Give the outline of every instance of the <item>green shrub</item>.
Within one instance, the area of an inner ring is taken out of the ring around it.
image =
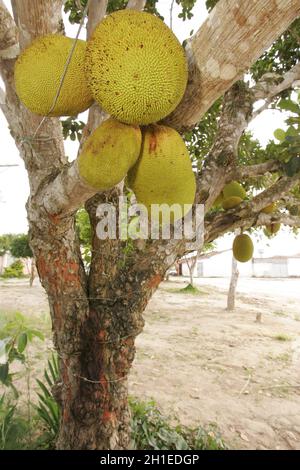
[[[60,416],[60,408],[52,393],[52,388],[59,378],[58,358],[53,353],[48,362],[48,364],[44,371],[44,376],[43,381],[36,379],[40,390],[37,394],[39,398],[39,403],[35,408],[42,422],[45,429],[44,438],[50,448],[54,447],[55,441],[59,432]]]
[[[22,449],[26,446],[26,442],[28,434],[28,430],[29,426],[25,419],[21,417],[16,414],[16,403],[7,398],[4,393],[0,398],[0,450],[17,450]]]
[[[16,261],[12,263],[9,267],[6,267],[2,276],[2,277],[7,279],[10,278],[20,278],[24,276],[23,271],[24,267],[22,262],[20,261],[22,260],[16,260]]]
[[[223,450],[227,448],[215,428],[211,425],[208,430],[201,427],[194,429],[183,426],[179,424],[174,425],[170,424],[170,420],[163,416],[153,401],[147,402],[143,402],[132,398],[129,400],[132,416],[131,424],[132,434],[132,445],[134,449],[145,450]]]

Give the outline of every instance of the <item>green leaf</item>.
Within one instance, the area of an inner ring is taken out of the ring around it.
[[[286,134],[285,131],[279,128],[274,131],[274,136],[277,140],[282,141],[286,140],[285,139]]]
[[[288,176],[292,177],[293,176],[300,171],[300,157],[296,156],[293,156],[284,166],[284,168],[287,175]]]
[[[278,105],[281,109],[293,112],[294,113],[298,114],[300,113],[300,109],[298,105],[293,101],[289,99],[281,99]]]
[[[9,364],[7,363],[3,364],[0,364],[0,381],[4,384],[6,383],[8,376],[9,368]]]
[[[42,341],[44,341],[45,338],[42,332],[39,331],[34,329],[30,329],[29,331],[31,335],[36,337],[38,338]]]
[[[21,353],[25,350],[27,343],[28,340],[27,333],[25,333],[25,332],[21,334],[18,339],[18,349],[19,353]]]

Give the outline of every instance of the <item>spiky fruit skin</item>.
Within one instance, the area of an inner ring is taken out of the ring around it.
[[[276,208],[276,203],[271,203],[271,204],[265,207],[261,212],[265,214],[270,214],[275,212]]]
[[[269,236],[276,234],[280,230],[281,226],[281,224],[279,223],[270,223],[272,224],[268,224],[265,229],[265,233],[268,237]]]
[[[137,160],[141,149],[142,137],[141,132],[139,127],[130,126],[119,122],[113,119],[109,119],[101,125],[89,136],[84,145],[82,151],[77,160],[79,173],[82,179],[90,186],[98,190],[106,190],[111,188],[123,180],[129,170]]]
[[[137,198],[137,202],[146,206],[150,218],[152,204],[166,204],[171,207],[174,204],[179,204],[180,208],[171,217],[171,221],[173,222],[180,218],[188,212],[190,208],[183,205],[192,205],[194,201],[196,188],[195,177],[193,172],[190,158],[184,142],[180,135],[173,129],[166,126],[153,125],[143,131],[143,141],[141,155],[137,162],[128,174],[128,183],[130,187],[134,192]],[[155,217],[152,212],[152,219],[159,221]]]
[[[242,185],[236,181],[231,181],[230,183],[226,184],[224,188],[223,189],[223,193],[224,199],[227,199],[231,197],[238,197],[242,199],[242,200],[246,198],[246,192]]]
[[[254,247],[252,240],[249,235],[245,234],[241,234],[241,235],[236,236],[234,240],[232,250],[233,248],[233,254],[236,260],[240,262],[248,262],[253,257]]]
[[[74,43],[74,39],[69,38],[59,35],[48,35],[35,39],[31,45],[24,50],[17,60],[15,67],[15,83],[17,95],[24,105],[32,112],[39,115],[48,116],[72,116],[84,111],[91,106],[93,99],[87,85],[84,66],[86,45],[86,41],[78,40],[70,63],[56,104],[53,110],[50,112],[57,94],[70,52]]]
[[[235,196],[231,196],[226,199],[223,200],[222,205],[222,206],[224,210],[228,210],[233,208],[239,205],[242,201],[243,200],[239,197]]]
[[[148,13],[131,10],[120,10],[106,17],[96,28],[92,37],[88,43],[86,57],[86,72],[90,89],[95,99],[105,111],[122,122],[132,124],[145,125],[157,122],[172,112],[182,99],[187,83],[187,64],[183,48],[171,30],[158,18]]]

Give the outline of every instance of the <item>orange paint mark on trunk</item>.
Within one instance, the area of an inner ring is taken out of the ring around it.
[[[50,221],[55,225],[59,224],[60,220],[61,220],[59,216],[57,215],[48,214],[49,216]]]
[[[156,274],[148,280],[147,285],[148,288],[157,288],[157,287],[160,283],[162,280],[162,276],[158,274]]]
[[[106,333],[105,330],[99,330],[98,337],[101,342],[103,342],[104,341],[106,337]]]
[[[116,418],[115,412],[111,411],[110,411],[107,409],[105,409],[102,414],[102,422],[104,423],[111,422],[115,422]]]

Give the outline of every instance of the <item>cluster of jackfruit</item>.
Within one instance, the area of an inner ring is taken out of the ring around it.
[[[183,48],[171,30],[158,18],[148,13],[131,10],[121,10],[108,15],[99,24],[88,42],[74,40],[58,35],[50,35],[38,38],[19,56],[15,68],[15,86],[19,98],[30,111],[43,116],[53,116],[76,115],[90,107],[94,100],[112,117],[92,133],[86,141],[77,162],[80,176],[87,184],[96,189],[103,190],[111,188],[124,179],[129,170],[128,181],[138,200],[148,208],[153,204],[178,204],[182,207],[186,204],[191,205],[194,201],[196,186],[191,162],[184,141],[174,129],[156,124],[172,112],[182,99],[187,83],[187,63]]]
[[[214,202],[213,208],[218,208],[222,206],[224,210],[228,210],[233,208],[239,205],[247,196],[246,191],[240,183],[236,181],[232,181],[225,185],[222,191]]]
[[[280,230],[281,226],[281,224],[277,222],[272,222],[266,226],[264,230],[265,235],[269,237],[274,235]],[[272,214],[276,211],[277,207],[277,204],[274,202],[264,208],[261,212],[265,214]]]
[[[231,209],[239,205],[247,196],[246,191],[240,183],[236,181],[232,181],[225,185],[222,191],[214,202],[213,208],[218,209],[222,206],[225,211]],[[253,242],[249,235],[245,234],[242,234],[235,237],[232,248],[234,257],[241,262],[247,262],[252,258],[254,250]],[[270,236],[274,235],[279,231],[281,226],[280,223],[272,222],[266,226],[264,230],[265,235]],[[271,203],[260,212],[267,214],[271,214],[275,212],[277,208],[276,203]]]

